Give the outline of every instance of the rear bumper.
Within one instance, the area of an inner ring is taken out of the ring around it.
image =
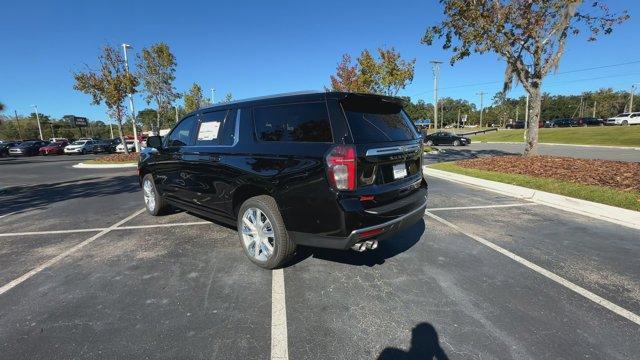
[[[376,224],[352,230],[347,237],[338,237],[319,234],[296,232],[289,232],[292,239],[296,244],[300,245],[324,248],[341,249],[348,249],[357,242],[368,240],[384,240],[409,227],[423,218],[427,203],[427,189],[420,189],[418,194],[420,199],[412,206],[410,210],[405,210],[407,207],[402,207],[405,212],[396,216],[390,220],[382,221],[380,216],[368,213],[359,214],[360,217],[366,217],[368,220],[381,221]],[[362,237],[363,234],[368,232],[382,230],[381,234],[369,237]]]

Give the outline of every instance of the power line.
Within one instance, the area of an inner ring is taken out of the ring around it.
[[[561,72],[556,73],[551,75],[554,76],[579,72],[594,70],[608,68],[622,66],[640,63],[640,60],[627,62],[594,67],[578,69]],[[452,89],[470,87],[475,87],[485,85],[502,84],[504,81],[492,81],[490,82],[475,83],[443,87],[438,88],[441,89]],[[575,80],[571,81],[581,81],[603,79],[603,78],[623,76],[621,75],[614,75],[616,76],[601,77],[585,79]],[[432,90],[428,90],[423,92],[421,92],[409,96],[416,96],[432,92]]]

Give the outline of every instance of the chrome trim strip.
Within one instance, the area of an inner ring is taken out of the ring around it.
[[[365,155],[368,156],[387,155],[399,153],[406,153],[413,152],[420,149],[420,145],[414,145],[400,146],[381,148],[371,149],[367,150]]]
[[[427,204],[427,198],[421,206],[409,213],[401,216],[397,218],[384,223],[364,228],[353,230],[348,237],[349,240],[361,233],[364,232],[393,225],[394,223],[400,222],[409,217],[420,211],[424,212],[426,208]]]

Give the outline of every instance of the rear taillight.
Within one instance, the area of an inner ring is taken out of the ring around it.
[[[329,153],[326,157],[328,179],[331,185],[337,190],[355,190],[356,186],[356,152],[354,146],[342,145],[338,145],[331,149]]]

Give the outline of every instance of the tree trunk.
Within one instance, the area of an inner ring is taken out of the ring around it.
[[[539,86],[538,87],[534,87],[529,91],[531,108],[529,113],[527,135],[524,152],[524,156],[530,156],[537,155],[538,139],[538,129],[541,113],[541,90]]]
[[[122,119],[120,118],[117,119],[118,123],[118,126],[119,136],[121,140],[121,144],[123,144],[124,148],[125,154],[129,154],[128,148],[126,144],[126,142],[124,138],[124,134],[123,130]]]
[[[158,107],[157,114],[157,119],[155,131],[154,130],[155,135],[159,135],[160,125],[160,107]]]

